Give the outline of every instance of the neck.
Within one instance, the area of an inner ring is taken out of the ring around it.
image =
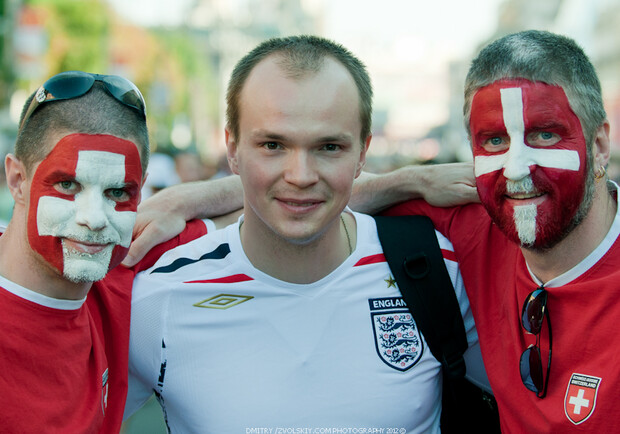
[[[61,273],[45,261],[31,249],[24,231],[19,231],[12,219],[5,232],[0,238],[0,275],[13,282],[32,291],[54,298],[75,300],[84,299],[93,283],[74,283],[64,278]]]
[[[240,229],[242,246],[246,255],[254,267],[273,277],[286,282],[300,284],[308,284],[318,281],[330,273],[343,263],[355,248],[356,238],[356,224],[353,216],[343,212],[341,217],[336,219],[321,233],[310,241],[299,243],[281,237],[257,219],[247,215]]]
[[[533,274],[543,283],[547,282],[571,269],[578,264],[600,245],[609,231],[616,215],[617,203],[609,194],[604,181],[597,185],[595,196],[591,208],[586,217],[568,236],[551,249],[543,251],[521,248],[524,257]]]

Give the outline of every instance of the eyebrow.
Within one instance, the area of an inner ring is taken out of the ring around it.
[[[539,122],[534,122],[530,121],[529,124],[531,125],[526,125],[526,130],[544,130],[565,129],[568,127],[561,122],[557,122],[556,120],[547,120]]]
[[[51,171],[44,176],[44,179],[48,180],[53,179],[63,178],[66,179],[75,179],[75,171],[70,172],[70,171],[64,169],[60,169],[56,168]]]
[[[256,140],[268,140],[281,141],[285,142],[290,140],[287,136],[277,133],[262,129],[254,131],[250,134],[251,139]],[[315,140],[315,142],[320,143],[338,142],[343,143],[352,143],[353,141],[352,136],[344,133],[342,134],[326,135]]]
[[[286,136],[268,131],[269,130],[260,129],[258,130],[253,131],[250,135],[251,138],[255,140],[259,139],[264,140],[266,139],[280,141],[286,140]]]

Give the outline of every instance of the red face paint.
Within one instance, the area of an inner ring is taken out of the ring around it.
[[[138,149],[134,143],[109,135],[70,134],[61,139],[50,153],[38,166],[32,179],[28,220],[28,237],[31,247],[52,265],[66,275],[66,261],[73,257],[90,257],[91,262],[99,260],[96,255],[89,255],[105,245],[113,251],[100,261],[110,261],[105,264],[103,274],[120,263],[127,253],[140,196],[142,171]],[[81,243],[78,255],[63,250],[62,240]]]
[[[470,124],[478,192],[482,202],[495,222],[508,237],[520,244],[536,247],[551,247],[566,235],[583,200],[586,182],[586,145],[580,121],[574,114],[562,87],[521,80],[501,80],[479,90],[473,97]],[[530,219],[535,219],[531,237],[523,236],[515,216],[526,206],[531,207]],[[511,193],[509,187],[529,177],[530,175],[533,186]]]

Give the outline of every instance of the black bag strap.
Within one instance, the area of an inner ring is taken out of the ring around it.
[[[442,363],[444,374],[451,378],[462,378],[465,374],[465,363],[462,355],[468,347],[464,325],[459,306],[435,233],[435,229],[431,220],[424,216],[375,216],[379,238],[387,261],[405,302],[409,308],[425,338],[433,355]]]

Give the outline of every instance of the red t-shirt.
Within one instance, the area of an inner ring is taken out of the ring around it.
[[[193,239],[206,232],[206,226],[200,220],[189,224],[183,235],[158,246],[136,267],[129,269],[120,266],[110,271],[103,281],[94,283],[85,301],[52,299],[33,292],[0,277],[0,422],[0,431],[14,433],[116,433],[120,430],[126,397],[131,296],[131,288],[135,273],[150,266],[165,250]]]
[[[452,208],[434,208],[422,201],[411,201],[390,209],[387,215],[422,214],[430,216],[438,230],[452,242],[475,319],[485,365],[493,391],[497,399],[503,432],[510,433],[620,432],[620,420],[617,416],[620,385],[620,340],[617,327],[620,316],[620,216],[616,218],[604,241],[586,258],[574,268],[545,284],[548,294],[548,310],[552,327],[552,358],[547,394],[542,400],[522,384],[519,368],[520,355],[536,338],[526,333],[519,322],[524,299],[540,285],[530,273],[519,247],[508,240],[492,222],[481,204]],[[549,346],[545,330],[542,335],[541,348]]]

